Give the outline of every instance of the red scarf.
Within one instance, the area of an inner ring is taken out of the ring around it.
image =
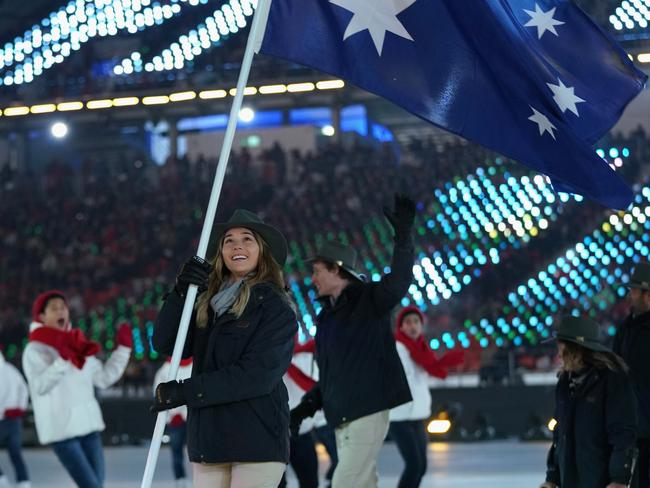
[[[288,376],[305,392],[309,391],[316,385],[316,381],[301,371],[299,368],[292,364],[291,363],[287,371]],[[294,354],[309,352],[313,354],[315,351],[315,342],[313,339],[302,345],[295,341]]]
[[[101,349],[99,344],[93,341],[88,340],[80,329],[73,329],[66,331],[45,326],[33,330],[28,337],[30,341],[40,342],[55,348],[63,359],[68,360],[74,364],[78,369],[82,369],[85,363],[86,357],[95,356]]]
[[[438,359],[434,352],[428,345],[422,335],[417,339],[412,339],[403,333],[401,329],[397,329],[395,336],[396,340],[405,345],[414,361],[432,376],[443,379],[447,378],[448,372],[448,368],[462,364],[465,352],[457,350],[450,351]]]
[[[314,354],[316,349],[315,345],[315,341],[316,340],[312,339],[307,342],[303,344],[299,344],[296,340],[294,347],[294,354],[302,353],[307,352]]]
[[[193,361],[193,359],[191,356],[190,358],[182,359],[180,361],[179,366],[182,367],[192,365]],[[166,360],[167,363],[171,363],[172,358],[170,357],[169,356]]]

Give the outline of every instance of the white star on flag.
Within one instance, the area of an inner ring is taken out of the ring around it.
[[[347,10],[354,14],[344,33],[344,40],[357,33],[368,29],[378,53],[381,57],[386,32],[391,32],[400,37],[413,41],[413,39],[403,25],[396,16],[418,0],[374,0],[370,2],[366,0],[329,0],[330,2]]]
[[[532,18],[524,25],[528,27],[537,27],[538,35],[538,39],[541,39],[544,33],[548,31],[558,36],[555,26],[564,24],[564,22],[554,19],[554,16],[556,9],[555,7],[546,12],[542,11],[538,4],[535,2],[535,11],[523,10]]]
[[[529,107],[533,110],[533,114],[527,119],[537,124],[539,131],[539,135],[542,136],[546,132],[548,132],[554,140],[556,139],[553,130],[557,130],[557,129],[544,114],[541,113],[531,106]]]
[[[558,78],[558,86],[547,82],[547,86],[551,89],[554,94],[553,97],[556,103],[563,113],[568,109],[577,116],[580,117],[576,104],[585,102],[585,100],[575,95],[574,91],[574,87],[565,86],[562,81]]]

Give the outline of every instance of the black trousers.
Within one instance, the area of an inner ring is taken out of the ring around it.
[[[311,432],[301,435],[297,438],[291,438],[290,443],[290,465],[295,473],[299,483],[299,488],[318,488],[318,461],[314,439]],[[285,488],[287,485],[285,473],[280,483],[279,488]]]
[[[326,424],[326,425],[316,428],[314,432],[317,440],[323,444],[330,458],[330,465],[326,473],[325,478],[327,482],[326,486],[330,486],[334,471],[338,463],[338,457],[336,447],[336,440],[334,430],[333,428]]]
[[[631,487],[634,488],[650,488],[650,439],[637,439],[638,455],[637,464]]]
[[[405,467],[403,471],[398,484],[398,488],[418,488],[427,470],[427,437],[424,422],[420,420],[416,421],[407,421],[391,422],[390,427],[390,435],[396,443],[399,452],[405,463]]]

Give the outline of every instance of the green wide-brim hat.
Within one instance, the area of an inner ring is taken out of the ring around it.
[[[356,279],[360,281],[365,281],[365,276],[356,270],[357,253],[352,247],[337,241],[326,241],[318,248],[315,255],[306,260],[307,263],[312,263],[318,261],[328,262],[337,265],[352,275]]]
[[[286,239],[282,233],[274,227],[266,223],[259,217],[255,214],[245,209],[237,209],[227,222],[214,224],[207,253],[207,257],[212,260],[216,255],[220,245],[223,236],[229,229],[241,227],[254,231],[261,236],[270,248],[272,256],[281,267],[285,264],[288,253],[288,248]]]
[[[559,324],[556,329],[554,336],[551,340],[560,340],[574,343],[591,350],[602,352],[611,352],[611,350],[600,342],[600,327],[598,323],[586,317],[580,316],[563,316]]]
[[[620,283],[619,286],[624,286],[628,288],[636,288],[646,290],[650,290],[650,263],[643,262],[645,263],[639,263],[634,269],[631,276],[629,281],[626,283]]]

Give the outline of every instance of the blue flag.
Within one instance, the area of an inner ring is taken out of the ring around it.
[[[566,0],[272,0],[259,52],[290,60],[337,76],[391,101],[431,123],[497,151],[551,177],[557,187],[586,196],[608,207],[622,209],[631,202],[632,193],[627,185],[594,150],[592,145],[616,123],[625,107],[643,88],[647,77],[635,68],[625,52],[576,5]]]

